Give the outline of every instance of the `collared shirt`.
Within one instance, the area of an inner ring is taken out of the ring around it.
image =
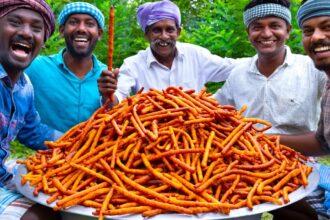
[[[60,131],[65,132],[72,127],[77,124],[88,119],[100,106],[100,95],[98,89],[97,81],[103,69],[108,68],[104,64],[97,60],[93,54],[93,68],[87,73],[83,79],[80,79],[72,72],[68,68],[65,64],[63,58],[64,48],[59,53],[51,56],[38,56],[32,63],[26,71],[30,78],[35,91],[35,104],[41,118],[42,122]]]
[[[169,68],[159,63],[153,55],[149,46],[145,51],[141,51],[136,55],[125,59],[123,64],[120,68],[117,90],[115,94],[120,101],[124,98],[130,95],[130,92],[135,93],[143,87],[145,92],[149,91],[150,88],[161,89],[165,89],[170,86],[180,86],[186,89],[193,89],[198,93],[204,86],[206,82],[213,81],[218,82],[226,80],[236,61],[228,58],[222,58],[216,55],[211,54],[207,49],[192,44],[176,42],[177,53],[171,68]]]
[[[5,168],[4,163],[10,152],[10,142],[17,137],[20,142],[32,149],[45,149],[43,142],[47,140],[54,140],[58,137],[53,129],[48,128],[46,125],[41,124],[39,116],[35,109],[34,102],[33,88],[31,83],[27,76],[23,74],[13,86],[8,75],[0,63],[0,142],[0,187],[11,175]]]
[[[321,146],[326,152],[330,152],[330,81],[328,80],[325,90],[323,94],[321,105],[321,114],[318,127],[316,134],[316,138],[318,139],[321,144]]]
[[[267,133],[284,134],[297,134],[316,130],[320,112],[320,101],[322,93],[326,80],[326,74],[316,69],[311,59],[306,56],[291,53],[290,48],[286,46],[286,56],[284,61],[268,78],[260,73],[256,65],[257,55],[235,67],[221,90],[218,90],[214,96],[222,105],[232,105],[239,109],[244,105],[247,105],[247,109],[243,115],[247,117],[254,117],[261,118],[273,124],[272,128],[266,131]]]

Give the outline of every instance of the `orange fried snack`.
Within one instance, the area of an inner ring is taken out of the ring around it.
[[[267,122],[254,118],[243,118],[242,113],[246,108],[237,111],[233,106],[222,106],[213,99],[203,90],[198,94],[175,87],[170,87],[163,91],[153,89],[145,93],[140,92],[110,109],[104,106],[97,110],[89,120],[74,127],[55,142],[45,142],[49,149],[45,151],[40,151],[20,163],[25,164],[28,170],[27,174],[22,176],[22,184],[28,182],[35,187],[34,194],[41,192],[49,195],[48,203],[56,201],[55,210],[60,210],[75,205],[82,205],[96,208],[94,214],[99,215],[101,220],[106,215],[139,214],[143,216],[153,216],[161,213],[174,212],[190,215],[207,212],[229,213],[231,209],[246,207],[253,210],[253,206],[262,202],[270,202],[280,204],[289,202],[288,194],[300,187],[308,184],[307,178],[313,169],[305,164],[306,158],[299,153],[285,146],[279,144],[278,136],[267,137],[262,131],[272,126]],[[265,129],[257,129],[255,124],[263,124]]]

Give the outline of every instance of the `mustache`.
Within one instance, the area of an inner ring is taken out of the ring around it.
[[[165,40],[155,39],[157,40],[153,40],[151,43],[155,45],[158,45],[162,43],[166,43],[170,45],[171,46],[175,45],[175,42],[177,41],[173,40]]]
[[[32,39],[27,39],[19,35],[17,35],[13,37],[11,41],[11,44],[15,44],[20,43],[26,44],[31,46],[31,48],[34,48],[35,43],[34,42]]]
[[[310,49],[312,51],[316,50],[315,49],[315,48],[320,47],[326,47],[324,46],[330,47],[330,41],[326,40],[324,40],[319,42],[313,43],[311,44]]]

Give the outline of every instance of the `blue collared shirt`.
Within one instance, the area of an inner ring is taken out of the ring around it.
[[[100,106],[100,95],[98,90],[97,81],[103,69],[108,68],[104,64],[97,60],[93,54],[93,68],[87,73],[83,79],[80,79],[72,72],[68,68],[65,64],[63,58],[64,48],[59,53],[49,56],[40,56],[35,59],[26,71],[27,75],[29,75],[35,91],[35,102],[36,108],[40,115],[42,122],[60,131],[65,132],[75,125],[83,121],[86,121]]]
[[[49,128],[45,125],[40,123],[40,118],[35,109],[34,102],[34,97],[32,84],[27,76],[23,74],[13,86],[8,75],[0,63],[0,139],[0,186],[12,175],[5,169],[4,162],[10,153],[9,148],[9,143],[16,138],[23,144],[32,149],[45,149],[43,142],[47,140],[55,140],[56,136],[57,136],[54,130]]]

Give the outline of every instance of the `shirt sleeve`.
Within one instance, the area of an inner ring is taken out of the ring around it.
[[[330,150],[329,145],[328,145],[324,135],[324,123],[323,118],[324,120],[324,115],[323,110],[321,110],[321,114],[320,119],[318,125],[317,131],[316,132],[315,137],[320,143],[322,149],[326,152],[330,152]]]
[[[48,148],[44,145],[44,141],[54,141],[62,135],[62,133],[53,129],[50,128],[46,125],[41,123],[39,115],[35,109],[34,105],[32,100],[29,113],[25,116],[25,123],[23,127],[19,132],[17,136],[18,140],[23,144],[28,147],[35,150],[44,149]]]
[[[233,105],[234,107],[234,100],[232,96],[233,92],[231,90],[230,82],[228,81],[226,81],[224,85],[223,85],[221,89],[217,90],[217,92],[212,96],[222,105]]]
[[[206,82],[221,82],[226,80],[230,74],[233,68],[238,64],[248,59],[249,58],[240,58],[236,59],[230,58],[223,58],[217,55],[212,54],[208,49],[202,48],[201,51],[201,59],[200,59],[204,74],[206,75]]]
[[[120,68],[119,73],[117,88],[115,94],[119,102],[120,102],[125,98],[129,96],[131,92],[135,93],[137,89],[137,85],[132,69],[133,67],[128,64],[128,63],[124,61],[124,62]]]

